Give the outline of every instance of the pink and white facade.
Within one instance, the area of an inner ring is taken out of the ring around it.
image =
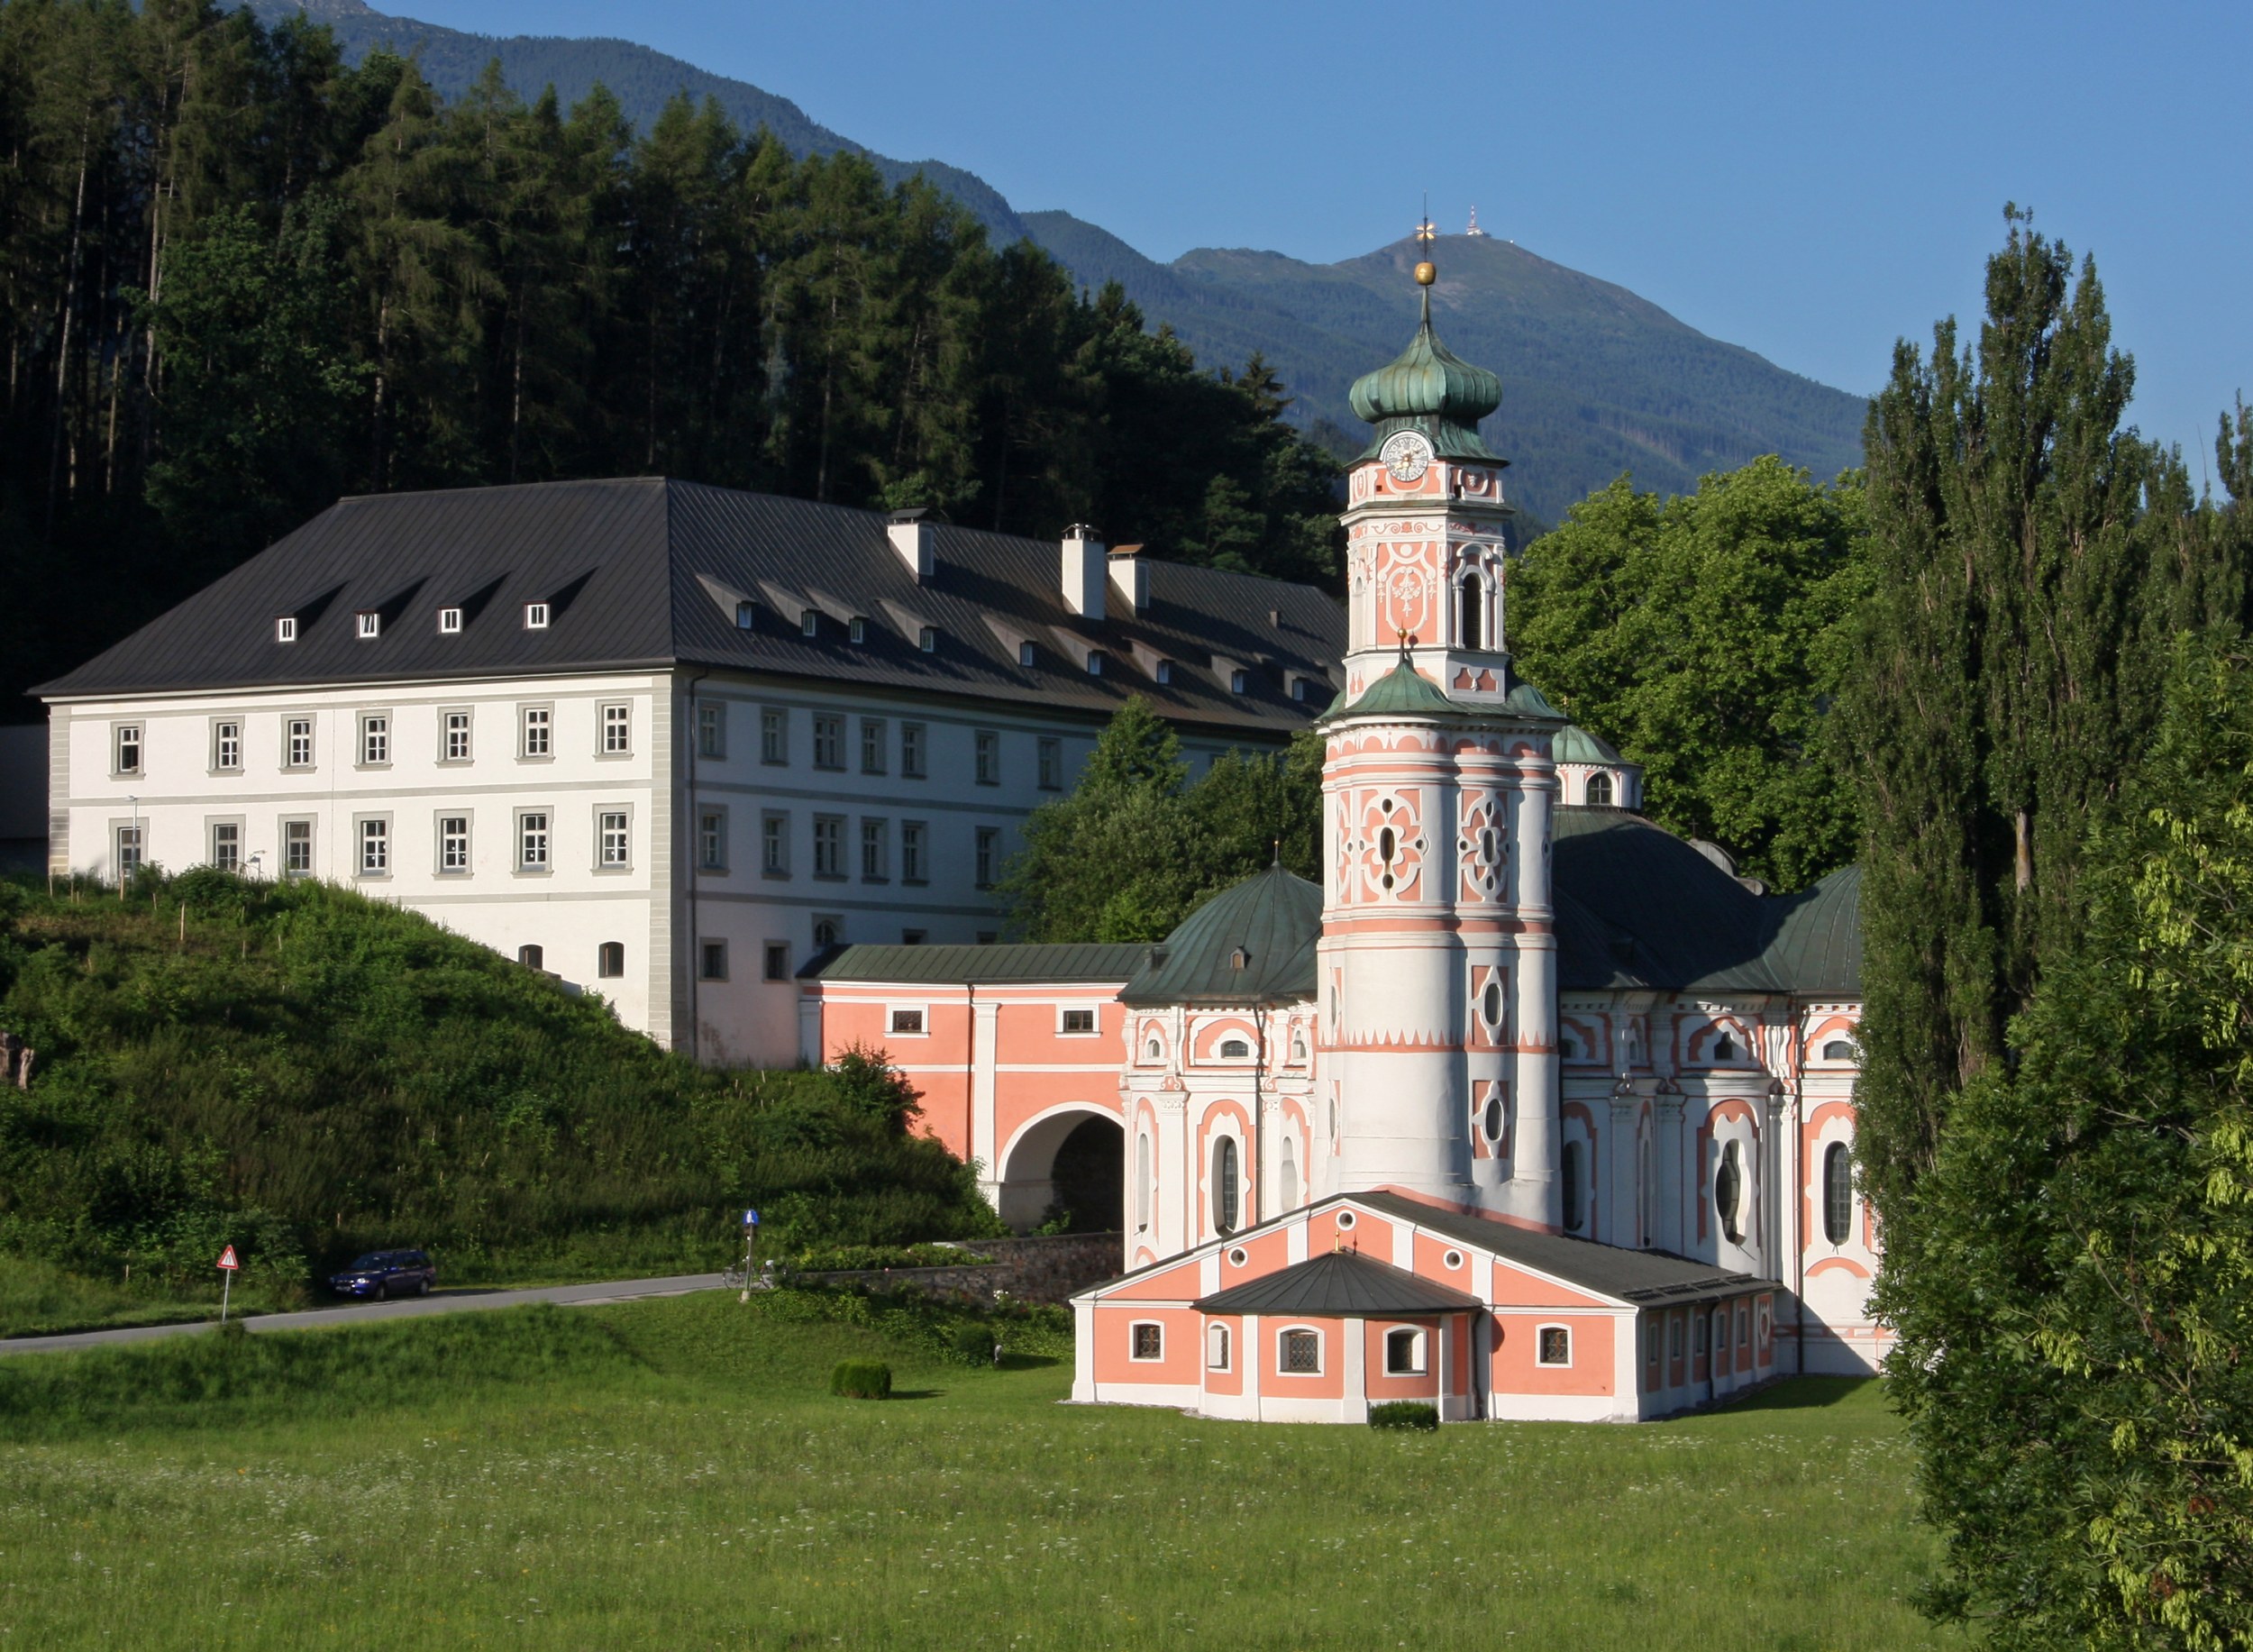
[[[1029,1225],[1074,1180],[1054,1169],[1059,1143],[1113,1132],[1124,1275],[1079,1297],[1078,1401],[1172,1405],[1221,1418],[1355,1421],[1383,1399],[1428,1400],[1446,1417],[1636,1420],[1704,1402],[1780,1374],[1872,1370],[1883,1346],[1865,1307],[1877,1240],[1850,1172],[1859,995],[1858,879],[1850,870],[1788,899],[1738,879],[1719,851],[1674,837],[1637,817],[1640,774],[1566,723],[1511,667],[1504,625],[1502,466],[1476,435],[1500,387],[1440,347],[1427,321],[1408,353],[1355,388],[1377,438],[1349,475],[1346,688],[1320,724],[1326,743],[1321,888],[1274,868],[1213,899],[1157,948],[981,948],[1006,983],[909,948],[855,948],[809,972],[804,1053],[822,1060],[853,1043],[882,1045],[926,1091],[926,1126],[981,1164],[1004,1216]]]

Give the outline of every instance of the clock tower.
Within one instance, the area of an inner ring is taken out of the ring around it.
[[[1390,1186],[1550,1229],[1557,1228],[1555,955],[1549,878],[1550,819],[1556,789],[1550,741],[1564,721],[1532,686],[1513,677],[1505,634],[1504,469],[1477,428],[1500,404],[1500,379],[1448,351],[1431,324],[1432,231],[1418,227],[1421,322],[1405,351],[1352,387],[1354,410],[1374,427],[1371,442],[1349,471],[1347,532],[1349,635],[1345,689],[1325,716],[1325,909],[1318,959],[1332,1177],[1324,1191]]]

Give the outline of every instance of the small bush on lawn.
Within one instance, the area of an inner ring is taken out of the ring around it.
[[[985,1324],[971,1322],[959,1326],[952,1335],[951,1345],[953,1352],[959,1356],[974,1364],[983,1364],[991,1361],[998,1340],[994,1328]]]
[[[1437,1408],[1428,1402],[1410,1401],[1393,1401],[1372,1405],[1368,1420],[1373,1428],[1386,1430],[1411,1430],[1436,1431],[1440,1424]]]
[[[863,1399],[884,1399],[889,1397],[892,1384],[892,1374],[889,1364],[880,1361],[848,1360],[840,1363],[833,1373],[832,1393],[839,1396]]]

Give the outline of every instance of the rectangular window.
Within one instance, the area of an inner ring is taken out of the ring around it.
[[[893,1009],[889,1011],[888,1032],[893,1035],[921,1036],[926,1032],[926,1012],[922,1008],[911,1009]]]
[[[880,818],[863,818],[861,823],[862,876],[864,881],[879,882],[889,881],[889,822]]]
[[[818,878],[843,878],[843,844],[845,822],[843,817],[816,815],[814,818],[814,854],[813,875]]]
[[[520,755],[526,758],[546,758],[552,754],[552,711],[547,707],[526,707],[522,708],[522,737]]]
[[[925,725],[918,723],[904,723],[901,727],[901,774],[904,778],[917,779],[926,778],[926,762],[927,729]]]
[[[286,878],[309,876],[313,871],[313,845],[314,822],[305,819],[283,821],[283,872]]]
[[[225,720],[214,725],[213,768],[223,771],[239,771],[242,766],[242,723],[234,720]]]
[[[1041,737],[1037,746],[1037,783],[1040,789],[1061,789],[1061,741],[1054,737]]]
[[[287,767],[293,769],[310,769],[314,762],[314,749],[313,721],[308,718],[292,718],[286,723],[286,753]]]
[[[722,701],[699,701],[698,707],[698,755],[704,759],[724,759],[725,754],[725,707]]]
[[[886,720],[880,718],[862,718],[861,725],[861,766],[862,773],[883,774],[887,769]]]
[[[974,733],[974,777],[977,784],[997,786],[999,782],[999,735],[997,731],[982,729]]]
[[[142,758],[142,730],[139,724],[118,725],[114,732],[114,773],[120,775],[133,775],[141,773]]]
[[[518,868],[529,872],[546,872],[550,866],[550,817],[543,811],[527,811],[518,815]]]
[[[770,981],[783,981],[790,979],[789,945],[782,942],[771,942],[766,944],[764,950],[764,978]]]
[[[704,940],[700,946],[700,979],[707,981],[724,981],[727,979],[727,954],[725,942],[722,940]]]
[[[628,815],[625,810],[606,810],[597,813],[598,865],[604,868],[622,868],[630,864]]]
[[[388,875],[389,868],[388,820],[371,817],[359,822],[359,873],[363,876]]]
[[[623,755],[630,753],[631,707],[625,704],[609,704],[601,707],[601,753],[605,755]]]
[[[524,627],[528,630],[541,630],[548,627],[550,617],[550,605],[544,602],[534,602],[524,605]]]
[[[1066,1009],[1061,1011],[1060,1031],[1066,1035],[1094,1034],[1097,1030],[1097,1012],[1091,1009]]]
[[[726,816],[724,810],[700,810],[698,820],[698,863],[700,870],[707,872],[724,872],[726,867]]]
[[[374,611],[362,611],[357,614],[357,635],[361,640],[373,640],[380,635],[380,614]]]
[[[1561,1326],[1546,1326],[1537,1329],[1537,1364],[1546,1366],[1568,1366],[1570,1363],[1570,1329]]]
[[[470,872],[470,817],[462,815],[439,817],[438,825],[439,871],[442,874],[461,874]]]
[[[275,631],[276,642],[283,643],[293,643],[297,640],[298,622],[295,616],[280,616],[276,619]]]
[[[771,765],[785,765],[788,762],[788,712],[784,707],[764,707],[761,710],[762,762]]]
[[[625,947],[621,942],[606,942],[599,945],[597,950],[597,978],[623,978],[625,972]]]
[[[1284,1374],[1320,1374],[1320,1335],[1313,1329],[1288,1329],[1279,1335],[1279,1369]]]
[[[438,615],[438,630],[442,634],[459,634],[462,629],[462,609],[458,607],[446,607],[440,609]]]
[[[233,822],[213,823],[211,832],[210,863],[221,871],[235,872],[241,869],[241,825]]]
[[[976,888],[990,889],[996,881],[1000,834],[999,828],[981,826],[977,829],[974,873]]]
[[[782,811],[766,811],[762,817],[762,870],[763,874],[771,877],[787,877],[789,873],[789,815]]]
[[[443,762],[461,762],[469,761],[471,755],[471,713],[465,708],[443,712],[442,722]]]
[[[902,821],[900,828],[900,876],[903,883],[922,884],[927,881],[926,866],[926,824],[919,821]]]
[[[837,770],[844,768],[843,749],[844,717],[836,715],[816,714],[813,719],[813,767],[823,770]]]
[[[144,858],[145,827],[135,823],[116,827],[115,834],[115,858],[120,883],[131,881],[142,865]]]
[[[388,714],[363,715],[360,723],[360,762],[361,766],[386,766],[390,761]]]
[[[1157,1361],[1163,1358],[1163,1326],[1150,1322],[1137,1322],[1131,1326],[1131,1358],[1136,1361]]]

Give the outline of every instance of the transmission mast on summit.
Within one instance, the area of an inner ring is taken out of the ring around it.
[[[1487,238],[1490,233],[1481,228],[1478,224],[1475,205],[1470,208],[1468,226],[1464,233],[1467,238]]]

